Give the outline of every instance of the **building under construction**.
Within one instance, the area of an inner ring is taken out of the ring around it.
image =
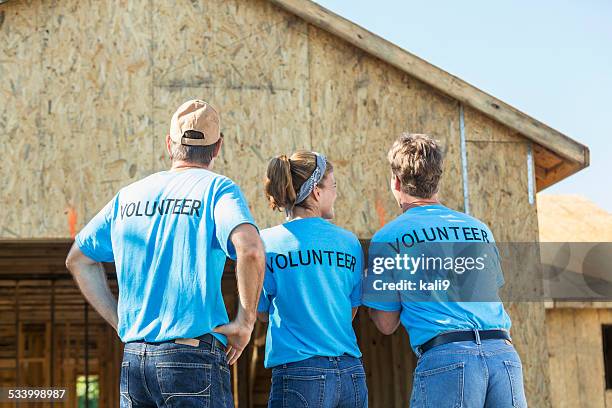
[[[270,157],[302,148],[324,152],[333,163],[339,184],[335,223],[356,233],[364,242],[399,212],[388,191],[387,149],[402,130],[430,134],[442,142],[446,153],[445,176],[439,197],[446,206],[468,212],[488,223],[499,242],[535,242],[539,238],[536,193],[589,165],[589,148],[309,0],[175,0],[166,2],[101,0],[94,2],[77,1],[9,0],[0,5],[0,144],[3,154],[0,170],[0,386],[58,386],[69,388],[69,406],[117,407],[122,346],[113,330],[85,303],[63,263],[73,236],[122,186],[169,166],[164,143],[173,110],[184,101],[196,97],[211,101],[220,109],[225,142],[216,170],[234,179],[243,188],[257,222],[263,228],[282,222],[282,215],[268,210],[261,182]],[[367,371],[371,408],[407,407],[415,361],[403,329],[392,336],[382,336],[361,310],[354,323]],[[551,407],[551,392],[559,390],[550,376],[545,305],[541,301],[507,304],[513,323],[513,338],[524,365],[526,393],[531,407]],[[238,408],[266,406],[270,373],[262,367],[265,327],[257,326],[251,346],[233,369],[234,394]],[[236,302],[232,264],[227,264],[223,283],[226,305],[231,312]],[[510,284],[532,281],[531,271],[523,270]],[[107,265],[109,280],[114,280],[113,265]]]

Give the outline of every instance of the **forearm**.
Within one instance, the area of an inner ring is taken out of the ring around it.
[[[236,274],[239,298],[238,312],[236,318],[250,325],[254,325],[257,317],[257,308],[263,282],[265,260],[262,254],[252,252],[242,256],[238,253],[236,268]]]
[[[104,268],[101,263],[77,263],[70,264],[69,268],[79,288],[86,299],[91,305],[100,315],[105,320],[116,330],[118,325],[117,302],[109,287]]]
[[[399,327],[400,323],[400,312],[388,312],[377,310],[370,308],[369,310],[369,314],[372,320],[378,329],[384,334],[389,335],[395,332],[395,330]]]

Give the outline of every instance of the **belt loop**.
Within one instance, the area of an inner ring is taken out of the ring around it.
[[[417,346],[415,350],[415,352],[417,359],[421,359],[420,358],[422,355],[423,354],[421,350],[421,346]]]
[[[481,345],[481,341],[478,329],[474,329],[475,340],[477,345]]]
[[[211,335],[213,339],[211,343],[211,354],[217,354],[221,355],[221,353],[225,353],[226,346],[219,340],[215,337],[216,336]]]

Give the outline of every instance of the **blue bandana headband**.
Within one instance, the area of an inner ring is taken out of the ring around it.
[[[326,160],[325,156],[315,152],[313,152],[316,157],[316,166],[313,172],[309,178],[304,182],[300,188],[295,201],[294,206],[299,204],[305,200],[310,194],[313,190],[316,185],[320,182],[323,177],[325,173],[326,167]]]

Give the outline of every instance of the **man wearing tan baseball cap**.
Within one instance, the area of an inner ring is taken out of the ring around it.
[[[172,161],[170,170],[156,173],[123,188],[78,234],[66,262],[83,294],[100,315],[113,326],[125,345],[123,362],[121,368],[120,407],[156,406],[165,407],[171,403],[186,406],[233,407],[229,366],[236,361],[249,341],[256,318],[256,309],[264,273],[264,250],[256,227],[240,189],[231,179],[211,171],[223,143],[218,110],[203,100],[190,100],[181,105],[172,117],[166,147]],[[221,291],[221,278],[227,256],[236,259],[236,272],[240,302],[235,320],[229,322]],[[115,262],[119,292],[118,302],[111,293],[100,262]]]
[[[221,138],[220,127],[220,121],[219,114],[213,106],[206,102],[199,100],[190,100],[181,105],[174,114],[171,121],[169,138],[174,142],[182,145],[191,146],[208,146],[217,142]],[[201,137],[190,137],[185,134],[188,131],[193,131],[201,133]]]

